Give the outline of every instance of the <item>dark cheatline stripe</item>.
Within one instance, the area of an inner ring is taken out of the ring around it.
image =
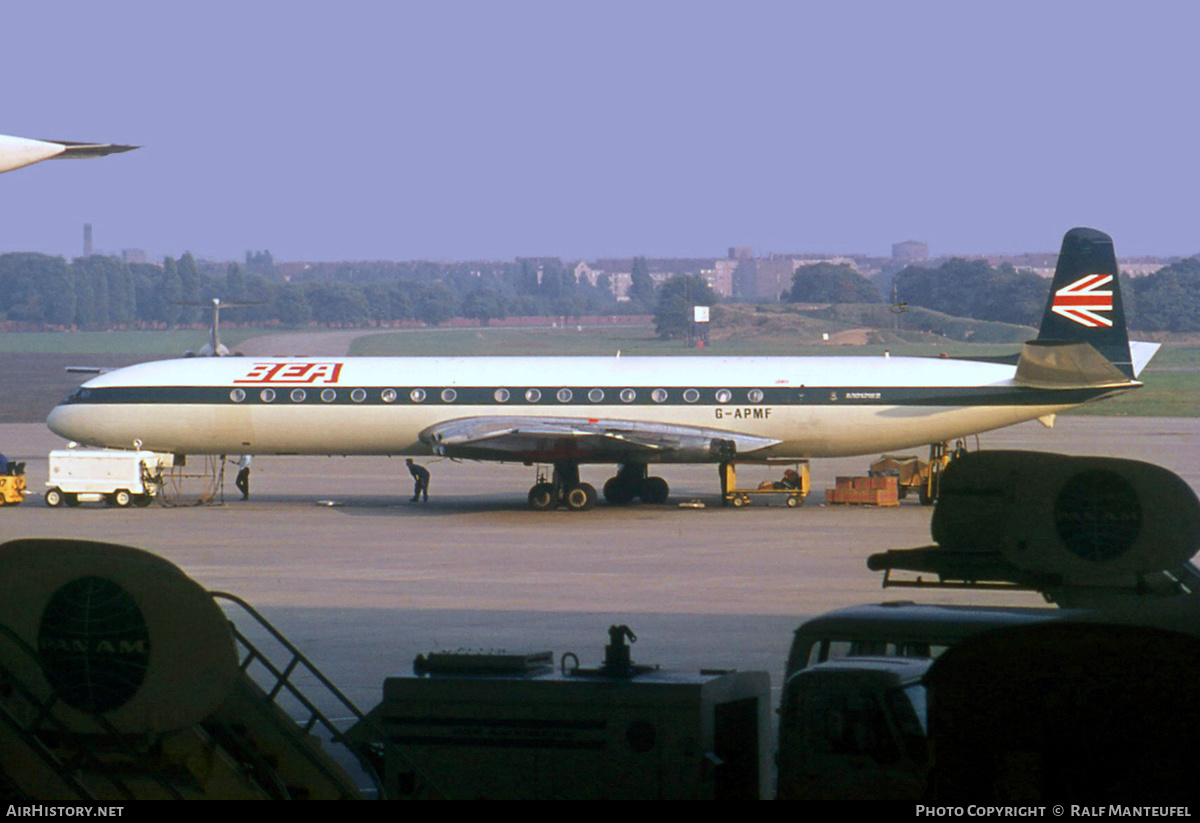
[[[584,387],[547,386],[467,387],[424,386],[369,387],[291,386],[265,387],[129,387],[81,388],[64,401],[64,405],[81,404],[173,405],[316,406],[491,406],[517,410],[528,407],[573,409],[573,415],[586,415],[587,408],[634,406],[817,406],[840,405],[869,406],[1004,406],[1077,404],[1109,395],[1112,388],[1042,389],[1016,386],[948,387],[743,387],[686,389],[649,386]],[[593,402],[588,395],[596,389],[603,391],[603,398]],[[497,399],[498,390],[507,389],[508,400]]]

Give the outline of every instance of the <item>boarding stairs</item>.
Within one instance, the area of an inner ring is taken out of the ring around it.
[[[83,720],[40,677],[17,674],[36,672],[40,662],[36,650],[9,628],[0,625],[0,799],[18,801],[75,800],[90,802],[123,802],[136,799],[336,799],[385,798],[378,772],[382,753],[369,745],[347,741],[343,732],[351,725],[371,722],[319,669],[258,612],[234,595],[216,592],[211,596],[255,633],[267,636],[276,650],[271,656],[230,621],[241,674],[220,707],[198,723],[182,729],[133,735],[116,730],[100,713],[86,714]],[[360,771],[373,787],[364,791],[329,750],[341,750],[341,761]],[[423,796],[437,796],[414,768],[407,785],[424,788]]]

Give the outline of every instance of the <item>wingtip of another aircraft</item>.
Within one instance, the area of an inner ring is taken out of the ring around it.
[[[53,159],[71,159],[93,157],[126,152],[140,148],[142,146],[134,145],[107,143],[94,143],[54,140],[46,140],[45,142],[63,146],[64,150]]]

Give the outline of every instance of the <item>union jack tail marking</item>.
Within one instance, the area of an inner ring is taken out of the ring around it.
[[[1097,312],[1111,312],[1113,308],[1113,293],[1111,289],[1101,289],[1113,280],[1113,275],[1089,274],[1056,291],[1051,306],[1052,311],[1086,327],[1113,326],[1112,319]]]

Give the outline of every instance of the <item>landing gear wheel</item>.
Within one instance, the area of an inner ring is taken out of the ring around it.
[[[114,492],[111,496],[111,504],[117,507],[125,508],[131,505],[133,499],[131,493],[127,490],[121,489]]]
[[[531,509],[538,511],[548,511],[554,509],[556,504],[553,484],[545,483],[540,483],[533,486],[530,490],[528,496],[528,504]]]
[[[649,504],[662,504],[666,503],[669,496],[669,486],[663,478],[659,477],[648,477],[645,482],[642,489],[641,494],[642,501]]]
[[[579,511],[588,510],[594,506],[596,499],[596,493],[594,488],[590,484],[582,483],[566,491],[564,500],[567,507],[572,510]]]
[[[55,487],[46,491],[44,498],[46,505],[53,507],[58,507],[62,505],[64,501],[64,496],[62,492],[59,488]]]
[[[918,495],[920,503],[926,506],[933,505],[937,499],[940,486],[940,473],[931,471],[931,476],[926,482],[921,484],[918,490]]]
[[[603,494],[606,501],[611,505],[618,505],[622,506],[630,504],[636,495],[632,486],[618,477],[613,477],[606,481],[603,487]]]

